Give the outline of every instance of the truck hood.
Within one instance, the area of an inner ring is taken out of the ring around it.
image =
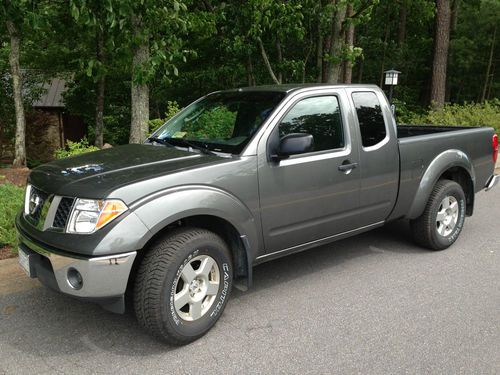
[[[224,163],[232,159],[190,152],[177,149],[173,147],[132,144],[84,154],[51,162],[34,169],[30,174],[29,182],[45,192],[60,195],[88,198],[105,198],[110,191],[125,185],[142,180],[183,170],[196,168],[214,163]]]

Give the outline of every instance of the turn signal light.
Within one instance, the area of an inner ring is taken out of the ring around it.
[[[127,208],[124,203],[118,200],[111,200],[109,201],[105,201],[105,204],[101,211],[99,218],[96,225],[96,229],[100,228],[127,210]]]

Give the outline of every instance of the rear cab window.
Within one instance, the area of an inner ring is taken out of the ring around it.
[[[363,148],[369,148],[377,145],[384,141],[387,135],[387,130],[380,102],[375,92],[352,92],[352,99],[355,107],[359,125],[362,143]]]

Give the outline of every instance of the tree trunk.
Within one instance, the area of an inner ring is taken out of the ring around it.
[[[323,81],[323,35],[321,34],[321,30],[319,20],[317,25],[317,29],[316,52],[316,56],[317,78],[317,82],[320,83]]]
[[[322,37],[323,46],[322,47],[322,60],[321,83],[326,83],[328,79],[329,69],[330,64],[328,58],[328,56],[332,47],[332,34],[333,26],[329,33],[328,33]],[[326,2],[333,6],[334,6],[337,0],[329,0]],[[332,22],[334,22],[335,16],[335,12],[332,12],[331,16]],[[320,21],[318,19],[318,28]]]
[[[303,62],[301,78],[301,82],[304,83],[305,83],[306,79],[306,70],[309,59],[313,49],[313,46],[312,35],[308,45],[306,54]]]
[[[387,54],[387,45],[389,37],[390,28],[389,27],[390,22],[389,21],[391,18],[390,8],[390,4],[388,2],[386,8],[385,6],[386,17],[385,21],[384,42],[384,49],[382,53],[382,64],[380,68],[380,82],[379,86],[384,88],[384,82],[385,62],[385,57]]]
[[[450,28],[452,33],[456,30],[457,26],[458,17],[460,1],[462,0],[453,0],[453,2],[451,6],[451,11]]]
[[[282,73],[281,68],[282,61],[283,61],[281,44],[278,36],[276,39],[276,42],[277,58],[278,64],[278,77],[277,77],[279,82],[282,83],[283,81]]]
[[[491,92],[493,84],[495,72],[495,64],[493,64],[491,70],[490,78],[490,82],[488,86],[488,91],[486,95],[486,99],[489,100],[491,99]]]
[[[142,143],[145,139],[148,132],[149,108],[149,85],[143,81],[138,82],[133,76],[131,87],[131,128],[129,142],[132,143]],[[138,38],[142,38],[140,44],[135,47],[133,52],[132,67],[133,74],[143,68],[149,59],[149,40],[141,36],[143,25],[141,18],[133,16],[134,30],[137,30],[135,37]]]
[[[453,37],[456,31],[459,8],[459,4],[461,0],[452,0],[451,6],[450,25],[450,38],[454,38]],[[450,82],[450,78],[451,77],[447,76],[445,102],[451,101],[452,89]],[[454,64],[454,59],[453,52],[451,49],[449,52],[447,64],[451,66]]]
[[[98,78],[97,87],[96,110],[96,114],[95,137],[95,146],[102,148],[103,144],[103,130],[104,126],[103,121],[104,106],[105,88],[105,76],[103,75]]]
[[[328,72],[327,83],[338,83],[339,81],[342,62],[340,55],[344,46],[344,42],[345,38],[342,34],[342,26],[346,17],[346,12],[347,8],[345,5],[339,4],[337,10],[334,15],[332,35],[332,40],[330,49],[329,53],[330,57],[330,62]]]
[[[104,107],[105,85],[105,75],[101,73],[98,78],[97,85],[96,110],[95,139],[95,145],[101,149],[103,145],[103,121]],[[98,61],[102,64],[104,64],[104,38],[103,31],[99,28],[97,32],[96,43],[96,56]]]
[[[364,59],[361,59],[359,64],[358,69],[357,83],[363,83],[363,73],[364,63]]]
[[[399,14],[398,36],[398,46],[400,47],[405,43],[406,37],[407,12],[406,2],[405,4],[404,0],[400,5]]]
[[[350,21],[346,31],[346,35],[345,42],[347,47],[352,51],[354,47],[355,25]],[[344,69],[343,82],[347,84],[352,83],[352,73],[353,63],[351,59],[347,59],[344,64]],[[348,4],[346,15],[347,17],[351,17],[353,14],[353,8],[352,4]]]
[[[486,72],[485,80],[482,92],[481,98],[481,102],[484,102],[486,98],[488,86],[490,79],[490,74],[493,58],[496,39],[497,25],[495,25],[492,40],[489,57]]]
[[[15,155],[13,163],[13,167],[26,167],[26,148],[25,144],[26,126],[24,108],[22,98],[22,75],[20,69],[19,59],[20,55],[20,37],[16,27],[12,21],[5,21],[10,38],[10,51],[9,60],[13,84],[13,94],[14,98],[16,122],[15,143]]]
[[[253,67],[252,59],[250,54],[248,54],[247,59],[246,69],[247,71],[247,76],[248,86],[254,86],[256,85]]]
[[[432,72],[431,93],[431,105],[435,108],[439,108],[443,106],[445,101],[446,89],[447,65],[449,45],[450,25],[450,19],[451,13],[449,0],[436,0],[437,4],[437,12],[435,22],[435,40]]]
[[[268,57],[266,52],[262,41],[260,37],[258,37],[257,40],[262,57],[265,65],[272,79],[275,84],[281,84],[281,83],[276,76],[269,61]]]

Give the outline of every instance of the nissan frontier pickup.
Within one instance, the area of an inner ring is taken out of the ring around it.
[[[252,270],[255,265],[370,230],[399,219],[409,219],[414,242],[429,250],[443,250],[452,245],[461,233],[466,217],[473,214],[475,194],[483,189],[489,190],[499,182],[494,167],[498,152],[498,138],[490,127],[397,126],[385,95],[378,87],[369,85],[277,85],[236,89],[212,93],[187,106],[150,136],[144,144],[131,144],[54,161],[34,169],[29,176],[24,207],[15,220],[19,236],[19,262],[28,274],[58,292],[99,303],[108,310],[122,314],[129,305],[140,324],[156,337],[173,344],[186,344],[205,334],[218,320],[227,304],[233,286],[245,290],[252,285]]]

